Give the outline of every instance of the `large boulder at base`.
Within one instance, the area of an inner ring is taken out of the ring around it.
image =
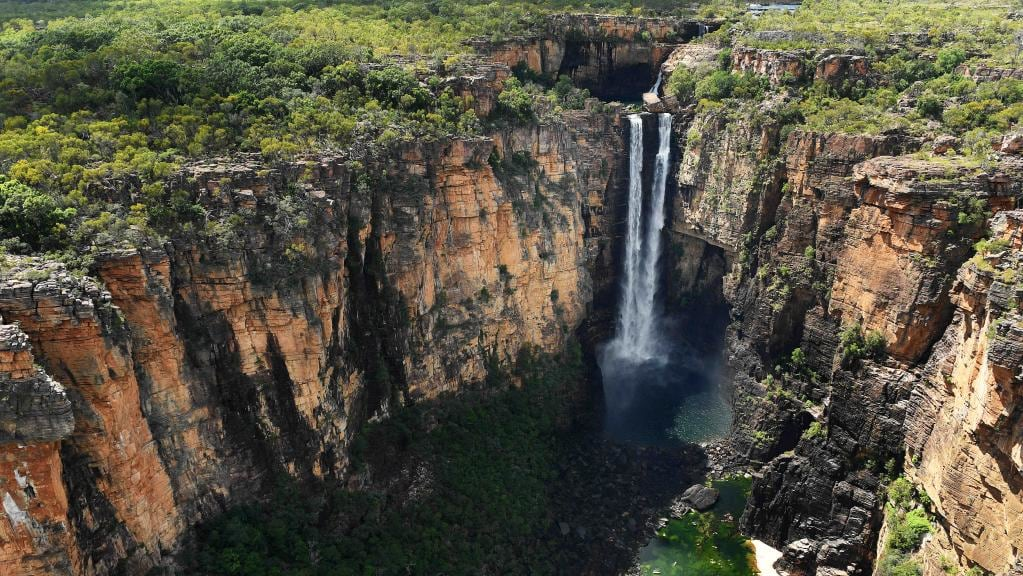
[[[698,484],[690,487],[683,494],[683,499],[689,502],[693,508],[699,511],[705,511],[712,507],[718,500],[719,490]]]

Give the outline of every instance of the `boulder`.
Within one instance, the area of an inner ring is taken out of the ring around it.
[[[960,144],[960,140],[954,136],[948,135],[941,135],[936,138],[933,145],[933,153],[939,155],[943,155],[950,151],[958,148]]]
[[[652,113],[662,113],[667,111],[664,103],[658,96],[658,95],[652,92],[647,92],[643,94],[644,109]]]
[[[693,508],[699,511],[705,511],[712,507],[718,500],[719,490],[698,484],[690,487],[683,494],[682,498],[688,502]]]
[[[1007,154],[1019,154],[1022,149],[1023,151],[1023,133],[1013,133],[1004,135],[998,147],[998,151]]]

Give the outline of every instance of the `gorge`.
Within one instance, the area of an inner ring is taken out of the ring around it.
[[[268,69],[268,96],[195,93],[215,122],[266,113],[274,120],[231,143],[176,159],[140,151],[141,136],[110,134],[129,121],[58,115],[73,96],[97,101],[84,74],[48,115],[16,108],[47,90],[5,91],[0,158],[3,250],[0,263],[0,575],[461,573],[522,574],[673,573],[656,548],[670,539],[710,542],[734,563],[706,573],[744,574],[748,536],[780,550],[777,571],[793,576],[1020,575],[1023,543],[1023,140],[1017,125],[1023,73],[983,45],[948,56],[964,35],[986,39],[1018,24],[1003,7],[972,8],[971,18],[997,17],[984,34],[886,32],[855,42],[790,25],[832,5],[810,1],[794,14],[763,17],[549,14],[512,35],[459,40],[460,57],[313,55],[300,66],[270,58],[276,44],[295,43],[294,61],[332,34],[263,34],[332,13],[229,11],[216,43],[188,26],[132,26],[86,34],[74,25],[14,24],[3,32],[5,73],[24,82],[29,54],[98,53],[82,60],[119,82],[116,102],[165,149],[188,150],[192,132],[212,142],[230,132],[177,127],[154,101],[182,114],[189,75],[163,93],[156,82],[177,65],[205,66],[203,86],[231,70]],[[32,228],[7,215],[24,186],[60,199],[58,220]],[[151,31],[154,54],[180,49],[178,58],[101,67]],[[696,483],[721,487],[721,504],[699,517],[682,492]],[[434,5],[388,19],[409,27],[438,17]],[[82,240],[65,251],[30,234],[41,229]],[[313,132],[322,146],[291,149],[290,133]],[[305,90],[312,94],[285,115],[283,97]],[[158,73],[124,81],[135,64],[156,66]],[[303,66],[315,72],[298,84],[280,87]],[[149,164],[117,172],[130,156]],[[361,97],[355,113],[336,103]],[[699,557],[683,570],[709,570]],[[96,164],[110,151],[109,175]],[[691,533],[678,519],[703,523]]]

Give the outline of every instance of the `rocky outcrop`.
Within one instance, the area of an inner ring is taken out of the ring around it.
[[[770,307],[760,306],[743,316],[741,334],[755,341],[761,358],[774,364],[796,345],[806,358],[802,366],[790,364],[752,389],[764,388],[779,403],[766,409],[753,403],[753,414],[770,414],[767,441],[777,451],[794,450],[772,460],[755,483],[752,503],[743,521],[748,530],[779,547],[801,541],[784,559],[793,573],[868,573],[882,514],[880,493],[882,472],[903,459],[902,426],[917,417],[907,414],[908,400],[921,378],[913,367],[924,359],[951,319],[947,296],[953,274],[969,255],[969,248],[982,230],[970,219],[1008,207],[1018,194],[1014,186],[1003,187],[1003,177],[1017,183],[1019,176],[981,174],[965,167],[959,170],[906,157],[876,157],[827,174],[827,164],[813,164],[809,171],[825,183],[807,187],[806,164],[790,156],[786,178],[793,199],[784,198],[777,213],[778,239],[768,262],[760,260],[759,267],[769,266],[767,291]],[[835,333],[852,323],[883,334],[892,360],[889,365],[836,370],[843,353]],[[898,144],[866,140],[859,146],[848,140],[839,150],[875,153]],[[818,422],[795,440],[790,429],[807,414]],[[785,255],[799,252],[815,261],[808,265]],[[802,134],[792,136],[786,148],[797,152]],[[778,322],[794,314],[798,321]],[[813,218],[800,216],[809,207]],[[739,404],[740,415],[751,404]],[[1015,172],[1011,162],[1002,167]],[[765,315],[774,322],[757,321]]]
[[[1023,69],[1019,68],[1009,68],[992,66],[982,63],[977,64],[964,64],[959,66],[956,70],[957,73],[976,82],[992,82],[1004,79],[1023,79]]]
[[[814,79],[828,84],[834,87],[841,88],[850,84],[866,80],[870,72],[869,60],[864,56],[844,54],[833,54],[822,57],[817,63],[814,75]]]
[[[683,292],[696,291],[695,276],[714,269],[723,274],[722,295],[732,308],[728,355],[734,373],[736,421],[731,447],[748,461],[762,461],[742,525],[752,535],[785,551],[782,566],[792,574],[870,574],[883,520],[885,480],[905,462],[910,475],[932,495],[944,536],[930,539],[941,554],[956,557],[963,568],[978,565],[995,572],[1009,569],[1021,541],[1017,523],[1019,408],[1014,396],[1019,360],[1003,345],[1005,379],[996,386],[985,358],[986,305],[963,307],[961,294],[978,283],[969,261],[992,213],[999,231],[1015,220],[1023,176],[1015,156],[1001,155],[996,166],[980,168],[949,151],[944,159],[913,153],[923,142],[895,133],[878,136],[819,134],[795,131],[781,142],[780,118],[770,112],[784,102],[722,112],[711,107],[678,122],[681,157],[672,223],[675,288]],[[804,60],[742,51],[732,57],[735,69],[771,76],[797,75],[796,62]],[[842,83],[870,75],[858,58],[824,58],[816,73]],[[885,357],[850,356],[839,334],[852,325],[851,334],[876,334],[886,342]],[[984,262],[1006,277],[1016,264],[1001,264],[1017,247],[992,252]],[[991,288],[1009,303],[1018,288]],[[1012,320],[996,324],[1014,342]],[[714,265],[708,246],[716,247],[725,264]],[[941,358],[948,368],[943,378],[934,375]],[[958,376],[950,376],[953,360],[963,363]],[[964,518],[973,505],[982,511],[974,518]],[[983,282],[971,292],[988,294]]]
[[[744,233],[759,220],[769,220],[771,212],[777,204],[775,166],[771,160],[777,154],[779,125],[765,115],[761,121],[731,122],[726,110],[713,110],[694,119],[685,130],[678,176],[679,191],[674,204],[675,217],[672,221],[672,232],[677,235],[696,237],[735,253],[742,247]],[[773,108],[771,102],[762,107],[769,111]]]
[[[62,551],[72,560],[74,573],[109,572],[127,555],[134,570],[142,570],[159,559],[162,550],[171,549],[184,526],[173,499],[170,477],[159,457],[149,424],[141,410],[141,392],[132,361],[132,352],[122,316],[111,304],[109,295],[93,280],[71,276],[62,266],[33,259],[23,259],[15,263],[0,288],[0,313],[7,322],[16,322],[29,337],[36,359],[50,374],[67,383],[67,392],[74,408],[74,433],[60,446],[58,470],[63,467],[63,487],[73,504],[60,521],[72,527],[80,551]],[[139,547],[146,551],[139,556],[129,553]],[[50,463],[58,459],[54,450]],[[17,517],[8,513],[8,522]]]
[[[497,97],[504,85],[504,81],[511,76],[511,69],[505,64],[473,59],[468,66],[469,70],[464,73],[455,75],[446,79],[447,84],[453,88],[456,95],[470,103],[477,116],[481,118],[489,117],[495,110],[497,106]]]
[[[720,48],[711,44],[695,43],[689,43],[678,47],[672,51],[661,67],[662,72],[668,76],[678,68],[686,69],[697,73],[718,67],[718,59],[721,52]]]
[[[813,54],[807,51],[786,51],[759,49],[741,46],[733,46],[731,58],[733,70],[740,73],[748,73],[766,76],[773,84],[777,85],[787,81],[797,81],[803,79],[807,73],[807,61],[811,59]]]
[[[201,223],[185,221],[165,246],[99,257],[93,271],[98,281],[69,274],[61,265],[37,259],[12,259],[0,282],[0,315],[28,335],[0,350],[0,370],[16,363],[9,381],[0,374],[0,392],[13,385],[18,396],[0,406],[0,433],[29,447],[0,443],[0,479],[28,475],[48,505],[36,515],[27,491],[3,487],[17,503],[0,517],[0,527],[19,538],[2,548],[4,558],[31,568],[30,574],[109,574],[119,565],[133,574],[170,563],[184,528],[222,511],[226,505],[257,496],[274,474],[341,479],[346,472],[350,439],[370,417],[384,416],[400,405],[448,394],[486,378],[488,362],[514,358],[525,343],[556,351],[580,323],[594,298],[612,283],[611,241],[621,135],[618,109],[592,105],[587,110],[567,112],[563,122],[504,129],[487,138],[402,144],[390,149],[369,149],[363,157],[336,155],[271,166],[254,156],[195,163],[172,185],[205,212]],[[29,341],[38,363],[68,388],[66,400],[48,378],[24,368]],[[27,530],[23,510],[42,528]],[[71,434],[67,398],[73,408],[76,429]]]
[[[879,157],[856,166],[854,188],[862,203],[848,215],[846,246],[838,256],[830,303],[831,312],[843,319],[843,323],[860,322],[866,330],[879,330],[885,337],[890,355],[901,361],[916,362],[927,352],[951,317],[948,295],[952,275],[967,258],[972,242],[963,242],[980,237],[983,212],[1003,210],[1014,206],[1019,190],[1015,174],[1011,178],[1003,172],[991,175],[969,166],[950,166],[909,158]],[[1004,164],[1006,170],[1018,171],[1014,165]],[[978,221],[970,225],[969,220],[975,216]]]

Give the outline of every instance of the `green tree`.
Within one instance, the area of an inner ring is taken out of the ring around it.
[[[736,82],[735,77],[730,72],[722,70],[716,70],[702,79],[696,84],[695,93],[696,97],[701,100],[705,99],[713,101],[719,101],[731,96]]]
[[[535,117],[533,106],[533,100],[531,95],[517,78],[511,77],[505,81],[504,88],[498,96],[498,113],[520,121],[529,121]]]
[[[182,74],[182,68],[179,64],[166,60],[147,59],[140,62],[129,62],[120,64],[114,69],[113,82],[118,89],[129,94],[138,99],[143,98],[158,98],[168,101],[174,101],[178,97]]]
[[[9,180],[0,175],[0,240],[16,239],[36,250],[57,246],[64,235],[66,229],[65,222],[76,214],[75,208],[62,208],[54,198],[14,180]]]
[[[696,90],[696,78],[692,71],[684,68],[676,68],[669,78],[665,88],[666,94],[673,96],[684,103],[690,101],[694,98]]]
[[[939,51],[935,63],[935,68],[939,73],[944,74],[953,72],[959,64],[963,63],[966,59],[966,52],[961,48],[955,46],[950,48],[945,48]]]

